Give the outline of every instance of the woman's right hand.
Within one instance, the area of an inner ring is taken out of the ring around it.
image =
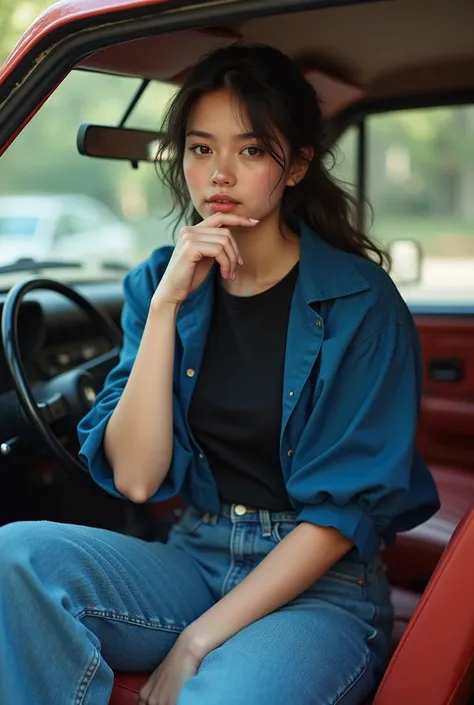
[[[182,228],[178,241],[166,270],[154,295],[153,300],[160,303],[180,304],[205,280],[215,260],[219,264],[222,278],[235,280],[237,266],[243,263],[236,241],[231,232],[230,227],[254,227],[258,221],[231,214],[216,213],[195,226],[186,226]]]

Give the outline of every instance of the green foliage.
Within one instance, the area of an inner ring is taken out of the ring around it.
[[[46,0],[1,0],[0,7],[0,65],[5,60],[22,34],[42,11],[53,3]]]

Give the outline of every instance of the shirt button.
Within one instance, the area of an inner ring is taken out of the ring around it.
[[[236,515],[237,514],[238,516],[242,516],[246,514],[246,507],[243,505],[240,504],[236,505],[234,509]]]
[[[290,391],[289,394],[290,397],[293,397],[294,396],[294,392],[292,391]]]
[[[195,370],[191,368],[188,368],[186,372],[187,376],[191,378],[192,376],[193,378],[195,374]]]
[[[287,451],[289,452],[287,453],[289,457],[292,457],[294,455],[294,451],[295,450],[291,449]]]
[[[199,453],[198,457],[201,462],[204,458],[204,455],[201,453]]]
[[[321,319],[320,321],[319,319],[316,321],[316,325],[319,327],[323,326],[322,325]]]

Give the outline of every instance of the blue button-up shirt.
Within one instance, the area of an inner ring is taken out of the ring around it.
[[[381,542],[392,543],[397,532],[407,530],[427,520],[440,507],[434,480],[414,444],[422,385],[421,353],[413,318],[388,275],[376,263],[338,250],[321,239],[301,221],[296,224],[301,244],[299,275],[291,303],[282,394],[280,460],[289,498],[298,515],[298,521],[334,527],[353,542],[362,560],[371,561]],[[174,370],[174,450],[168,475],[151,501],[165,500],[179,494],[184,501],[215,513],[219,510],[220,503],[212,472],[188,425],[187,414],[203,357],[213,306],[215,266],[203,284],[181,305],[177,319],[177,340]],[[114,484],[112,471],[103,451],[103,436],[109,419],[126,384],[142,336],[150,302],[169,261],[173,248],[166,247],[155,250],[146,261],[129,272],[124,280],[125,302],[122,315],[124,338],[119,365],[110,372],[94,406],[79,424],[80,456],[96,482],[112,495],[121,497]]]

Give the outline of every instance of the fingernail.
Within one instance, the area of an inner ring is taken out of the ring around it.
[[[247,219],[250,221],[248,222],[257,223],[259,222],[259,220],[251,218]]]
[[[238,259],[238,263],[241,265],[245,264],[244,263],[242,258],[240,254],[239,253]]]
[[[236,279],[236,273],[234,272],[231,276],[232,280],[235,281]]]

